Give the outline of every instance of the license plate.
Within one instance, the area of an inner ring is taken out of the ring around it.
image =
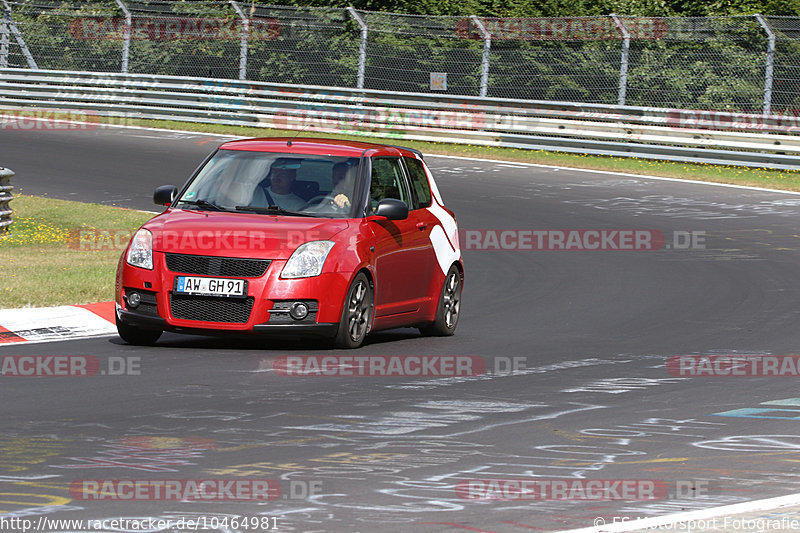
[[[179,276],[176,278],[174,291],[179,294],[228,297],[244,297],[247,293],[247,281],[242,279],[214,278]]]

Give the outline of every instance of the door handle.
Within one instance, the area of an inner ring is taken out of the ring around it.
[[[427,223],[420,221],[421,222],[417,222],[416,226],[420,231],[424,231],[427,227]]]

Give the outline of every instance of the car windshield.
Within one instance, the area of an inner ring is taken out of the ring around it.
[[[178,208],[210,210],[235,211],[333,218],[349,218],[353,210],[360,160],[355,157],[341,157],[230,150],[219,150],[203,167],[186,189],[176,204]]]

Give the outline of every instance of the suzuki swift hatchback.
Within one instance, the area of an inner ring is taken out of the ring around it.
[[[352,348],[360,346],[370,331],[399,327],[417,327],[425,335],[453,335],[458,322],[464,274],[454,213],[447,209],[421,154],[415,150],[370,143],[334,140],[270,138],[234,141],[223,144],[204,162],[179,193],[177,186],[158,187],[153,201],[168,208],[139,228],[119,261],[116,280],[116,318],[119,335],[130,344],[154,344],[164,331],[199,334],[232,333],[310,335],[332,338],[337,347]]]

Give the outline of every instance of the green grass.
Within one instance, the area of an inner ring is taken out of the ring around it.
[[[471,145],[403,140],[394,135],[385,137],[354,135],[342,135],[304,131],[299,136],[306,137],[319,137],[381,142],[406,146],[418,149],[425,154],[433,154],[513,161],[538,164],[656,176],[742,185],[796,191],[800,191],[800,171],[757,169],[743,167],[684,163],[634,158],[624,158],[494,147]],[[130,125],[251,137],[294,136],[299,132],[292,130],[287,130],[168,121],[125,119],[123,124]],[[100,120],[111,123],[120,123],[118,119],[100,117]]]
[[[114,276],[116,264],[127,241],[124,235],[133,231],[153,215],[137,211],[101,205],[21,195],[10,202],[15,214],[10,235],[0,238],[0,308],[32,307],[88,303],[112,300],[114,295]],[[116,242],[105,238],[120,235]],[[82,242],[80,232],[84,231]]]

